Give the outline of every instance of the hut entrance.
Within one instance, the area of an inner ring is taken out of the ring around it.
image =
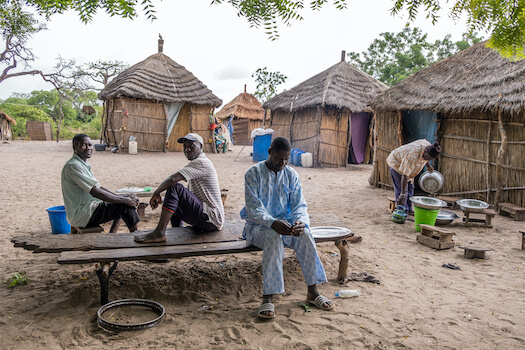
[[[420,139],[427,139],[429,142],[434,143],[436,139],[437,127],[437,113],[426,110],[414,110],[410,111],[404,111],[402,121],[403,125],[403,138],[404,144]]]
[[[368,164],[370,161],[370,147],[368,142],[369,136],[369,129],[371,114],[366,112],[359,113],[351,114],[351,137],[350,141],[348,163],[353,164],[359,164],[363,163]]]

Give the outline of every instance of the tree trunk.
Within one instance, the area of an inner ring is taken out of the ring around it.
[[[497,157],[496,168],[497,188],[494,200],[494,207],[497,208],[497,206],[501,201],[503,190],[504,185],[503,174],[503,161],[507,146],[507,136],[506,131],[503,124],[502,115],[501,111],[498,111],[498,126],[502,142],[498,151]]]

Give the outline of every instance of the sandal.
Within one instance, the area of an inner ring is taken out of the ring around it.
[[[306,301],[311,305],[315,306],[320,309],[328,311],[334,308],[334,304],[326,297],[322,295],[318,295],[313,301],[309,300]]]
[[[257,312],[257,316],[260,318],[265,319],[270,319],[275,317],[275,309],[273,304],[271,303],[264,303],[260,305]],[[267,314],[271,312],[273,314],[269,315],[271,314]]]

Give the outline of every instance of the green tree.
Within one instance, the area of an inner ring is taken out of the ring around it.
[[[458,19],[465,14],[471,34],[484,31],[492,33],[488,45],[498,50],[506,57],[525,58],[525,0],[508,1],[504,0],[454,0],[450,15],[453,19]],[[288,26],[292,21],[304,19],[300,14],[307,6],[312,10],[319,10],[327,3],[331,3],[338,9],[346,8],[348,0],[312,0],[308,1],[300,0],[212,0],[211,4],[228,4],[234,7],[238,12],[238,16],[246,18],[251,27],[263,27],[271,39],[276,39],[278,35],[278,21]],[[137,8],[142,10],[148,19],[156,19],[153,0],[134,0],[118,1],[96,0],[0,0],[0,8],[13,4],[26,4],[35,8],[41,13],[48,17],[54,14],[72,10],[77,12],[82,21],[89,22],[99,9],[113,16],[117,16],[125,18],[135,18],[137,14]],[[438,20],[443,3],[450,3],[443,0],[392,0],[393,4],[390,12],[395,15],[408,14],[408,22],[414,22],[420,10],[426,12],[426,16],[434,23]]]
[[[29,105],[27,101],[17,97],[12,97],[7,99],[0,104],[0,109],[16,120],[17,124],[12,126],[13,135],[20,137],[27,137],[26,124],[27,121],[44,121],[52,123],[52,127],[56,127],[56,124],[49,115],[38,106]]]
[[[386,84],[391,86],[435,62],[452,55],[482,40],[482,38],[469,34],[464,34],[462,40],[455,42],[451,41],[451,36],[447,34],[443,40],[437,40],[433,43],[429,42],[427,38],[427,34],[422,32],[419,28],[404,28],[401,32],[397,33],[384,32],[380,34],[380,38],[375,39],[365,52],[359,53],[351,52],[347,54],[351,62],[363,71]]]
[[[269,99],[277,94],[277,87],[286,81],[287,77],[279,72],[268,72],[266,67],[257,69],[255,73],[252,74],[252,78],[255,78],[257,85],[254,95],[257,99],[263,103]]]

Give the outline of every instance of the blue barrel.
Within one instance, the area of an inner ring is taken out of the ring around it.
[[[54,206],[46,209],[49,215],[50,222],[53,235],[54,234],[67,234],[71,232],[71,227],[66,218],[66,211],[64,206]]]
[[[292,148],[291,150],[289,162],[290,165],[294,164],[295,154],[296,152],[300,151],[300,150],[296,148]]]
[[[272,139],[272,134],[266,134],[264,135],[259,135],[255,136],[253,143],[253,161],[256,162],[262,161],[267,159],[268,157],[268,150],[270,147]]]

